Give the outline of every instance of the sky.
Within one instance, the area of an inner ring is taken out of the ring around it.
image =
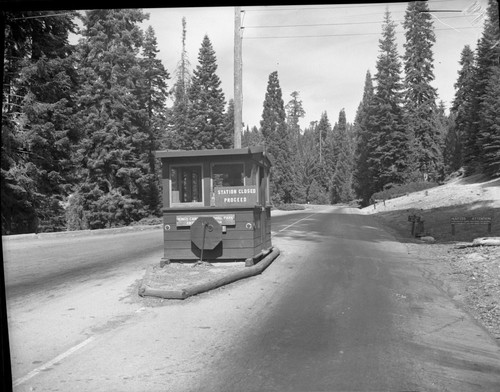
[[[291,92],[298,91],[306,115],[299,121],[302,129],[320,118],[322,113],[326,111],[331,124],[337,122],[340,111],[344,108],[348,122],[354,122],[357,108],[362,98],[365,78],[368,69],[374,77],[382,29],[383,16],[387,7],[397,25],[396,30],[399,56],[404,56],[404,31],[402,25],[408,2],[399,3],[334,4],[279,6],[241,6],[243,34],[242,48],[243,98],[243,126],[260,126],[264,100],[269,76],[272,72],[277,71],[285,105],[291,100]],[[158,43],[159,57],[171,76],[170,85],[175,82],[175,71],[181,57],[182,45],[182,18],[186,17],[186,49],[192,70],[198,63],[198,55],[204,35],[208,35],[215,52],[218,67],[217,72],[227,102],[234,97],[234,39],[235,7],[192,7],[187,8],[152,8],[143,10],[151,16],[143,24],[145,28],[150,25],[154,28]],[[460,54],[466,44],[474,50],[483,30],[484,15],[488,0],[429,0],[429,8],[432,12],[436,41],[433,48],[435,80],[432,85],[437,89],[438,97],[448,109],[455,95],[454,85],[458,76]]]

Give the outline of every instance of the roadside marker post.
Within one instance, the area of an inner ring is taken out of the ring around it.
[[[416,237],[420,237],[424,232],[424,221],[423,221],[421,216],[418,216],[414,214],[408,216],[408,221],[412,223],[411,231],[411,235],[413,235]]]

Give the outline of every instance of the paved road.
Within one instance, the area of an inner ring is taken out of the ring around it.
[[[7,298],[12,299],[32,294],[37,291],[44,291],[60,285],[83,279],[89,279],[98,275],[135,263],[138,258],[157,253],[163,249],[163,235],[161,229],[148,229],[144,230],[130,231],[99,230],[97,235],[85,231],[73,234],[67,233],[56,235],[40,235],[38,239],[35,235],[20,236],[24,239],[18,239],[14,236],[2,240]]]
[[[27,235],[3,237],[2,242],[7,298],[12,299],[32,294],[36,291],[44,291],[60,285],[94,277],[132,264],[136,264],[138,259],[148,256],[154,257],[163,251],[163,232],[159,229],[146,228],[141,230],[123,230],[117,229],[99,230],[92,233],[87,231],[58,234]],[[285,216],[277,216],[272,220],[277,230],[287,226],[290,219]]]
[[[294,227],[294,231],[284,231],[281,237],[302,243],[305,250],[292,254],[288,261],[300,271],[274,305],[247,328],[248,332],[217,361],[212,364],[198,386],[208,391],[418,391],[444,390],[457,391],[500,391],[500,351],[494,342],[459,309],[417,269],[405,248],[367,217],[350,214],[348,208],[327,214],[318,214]]]
[[[313,212],[309,211],[278,217],[273,220],[274,243],[282,250],[282,255],[261,275],[182,301],[142,301],[130,294],[123,302],[123,279],[107,283],[107,290],[117,290],[117,296],[102,297],[101,309],[120,304],[122,313],[97,315],[84,298],[97,290],[94,280],[89,287],[77,286],[78,296],[71,297],[72,306],[80,311],[73,317],[68,305],[47,298],[47,304],[41,304],[40,315],[55,312],[50,322],[62,319],[72,323],[62,327],[58,336],[66,336],[66,345],[47,335],[46,342],[36,342],[27,328],[29,317],[35,310],[18,310],[20,321],[14,324],[17,336],[26,336],[25,345],[33,348],[18,349],[15,365],[16,390],[133,391],[496,391],[500,390],[500,349],[491,337],[451,300],[427,271],[415,262],[416,258],[371,218],[346,208],[332,207]],[[21,296],[22,278],[14,287]],[[62,291],[57,294],[64,299],[71,294]],[[153,260],[143,257],[144,266]],[[47,355],[47,349],[57,347]]]

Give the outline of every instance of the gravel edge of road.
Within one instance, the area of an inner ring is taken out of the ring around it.
[[[445,291],[453,301],[476,320],[490,335],[495,342],[500,346],[500,246],[472,246],[472,242],[434,243],[427,243],[421,240],[404,236],[381,216],[370,215],[400,242],[405,245],[410,253],[416,256],[421,264],[420,268],[424,270],[430,275],[434,285]],[[475,257],[467,257],[467,252],[474,253]],[[496,276],[492,270],[497,271]]]

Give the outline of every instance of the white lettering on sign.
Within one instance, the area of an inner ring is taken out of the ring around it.
[[[225,204],[226,203],[245,203],[247,202],[247,198],[245,197],[237,197],[233,198],[223,198]]]
[[[257,204],[257,190],[256,186],[236,186],[232,187],[214,187],[214,202],[215,206],[221,207],[236,206],[253,206]]]
[[[216,189],[216,194],[218,195],[222,195],[251,194],[256,194],[256,188],[251,188],[243,187],[238,189],[234,188],[225,189],[221,188]]]
[[[176,215],[176,227],[183,227],[190,226],[200,217],[213,217],[219,224],[224,225],[235,225],[235,214],[226,214],[222,215]]]
[[[452,217],[451,220],[451,224],[491,224],[492,222],[492,217]]]

